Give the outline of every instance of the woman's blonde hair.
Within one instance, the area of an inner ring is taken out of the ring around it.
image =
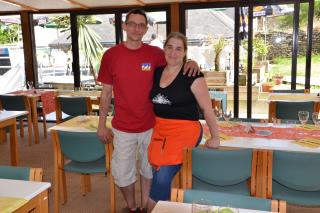
[[[164,44],[164,48],[165,48],[168,42],[171,38],[175,38],[181,40],[183,44],[184,51],[187,52],[187,40],[186,36],[179,32],[171,32],[167,37],[167,38]],[[187,59],[187,56],[185,56],[183,60],[185,63]]]

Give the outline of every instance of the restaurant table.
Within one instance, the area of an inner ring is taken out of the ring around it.
[[[46,114],[50,113],[55,111],[54,96],[56,95],[57,91],[58,90],[48,90],[34,89],[32,90],[24,90],[16,91],[10,94],[24,95],[27,96],[29,101],[31,110],[34,135],[35,144],[39,144],[39,136],[38,119],[37,102],[42,102],[43,106],[43,113]]]
[[[287,101],[294,102],[311,101],[320,102],[320,96],[316,96],[318,95],[315,93],[269,93],[268,99],[266,100],[271,101]]]
[[[19,160],[18,153],[17,141],[16,130],[16,118],[20,116],[28,114],[28,112],[26,111],[0,111],[0,129],[2,129],[8,127],[10,132],[10,149],[11,165],[16,166],[18,165],[18,158]],[[1,190],[1,186],[0,188]]]
[[[39,182],[18,180],[4,179],[0,179],[0,212],[10,212],[23,213],[28,212],[32,210],[32,212],[38,212],[45,213],[49,212],[48,207],[48,190],[51,186],[51,184],[46,182]]]
[[[256,186],[256,196],[258,197],[267,198],[267,170],[272,168],[273,150],[300,152],[309,153],[320,153],[320,126],[308,125],[303,126],[294,124],[293,125],[247,122],[241,122],[240,124],[237,122],[219,122],[220,144],[221,147],[241,148],[249,148],[257,151]],[[204,134],[202,143],[210,136],[208,127],[204,121],[201,121]],[[254,131],[250,132],[245,131],[248,125],[254,128]],[[269,133],[267,134],[260,134],[262,133]]]
[[[187,213],[191,213],[192,211],[192,204],[188,203],[171,202],[167,201],[158,201],[156,205],[152,212],[153,213],[171,213],[176,212]],[[237,208],[239,211],[239,213],[271,213],[268,211],[253,210],[247,209],[243,209]],[[212,205],[211,210],[216,210],[220,208],[217,206],[213,206]]]

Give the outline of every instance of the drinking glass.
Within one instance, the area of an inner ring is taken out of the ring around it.
[[[203,213],[203,212],[207,213],[211,213],[211,207],[212,206],[208,205],[208,201],[204,199],[200,199],[202,200],[198,200],[192,203],[192,213],[201,213],[199,212]]]
[[[114,107],[111,103],[109,106],[108,112],[108,116],[111,117],[113,115],[114,109]]]
[[[28,88],[29,90],[33,89],[33,81],[27,81]]]
[[[309,116],[309,112],[307,111],[299,111],[298,114],[299,120],[303,126],[304,125],[307,123]]]
[[[312,112],[312,119],[315,125],[316,126],[320,126],[320,120],[319,116],[320,114],[318,112],[314,112],[313,114]]]
[[[223,117],[227,123],[229,121],[232,115],[232,111],[231,110],[228,112],[229,111],[223,112]]]

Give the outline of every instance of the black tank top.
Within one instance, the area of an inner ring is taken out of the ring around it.
[[[164,88],[160,88],[160,80],[164,67],[157,67],[154,73],[154,77],[153,86],[150,94],[150,98],[153,103],[154,107],[154,111],[157,117],[172,119],[191,120],[199,120],[198,104],[191,90],[191,86],[196,78],[203,77],[202,73],[194,77],[190,77],[182,74],[182,68],[176,77],[171,84]]]

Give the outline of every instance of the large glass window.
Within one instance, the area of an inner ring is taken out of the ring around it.
[[[314,11],[313,30],[312,43],[313,47],[312,52],[311,73],[311,83],[310,81],[311,87],[311,92],[314,92],[319,93],[320,91],[320,83],[319,85],[320,79],[320,0],[316,0],[315,2]]]
[[[210,92],[211,98],[218,98],[227,99],[227,101],[223,101],[223,110],[229,110],[233,109],[233,94],[234,54],[234,8],[210,8],[206,9],[189,9],[185,11],[186,35],[188,39],[188,58],[195,60],[200,66],[204,72],[205,78],[210,90],[220,90]]]
[[[36,49],[37,56],[36,56],[38,72],[38,79],[39,87],[48,87],[55,86],[55,84],[68,84],[73,85],[74,80],[73,75],[71,63],[72,59],[71,46],[70,19],[69,14],[34,14],[33,17],[34,28]]]
[[[0,16],[0,94],[11,92],[25,88],[25,75],[24,58],[22,37],[21,24],[21,20],[20,15],[11,15],[9,16]]]
[[[78,28],[78,41],[79,47],[80,69],[80,74],[81,84],[90,85],[94,85],[98,82],[96,80],[98,71],[100,66],[101,57],[105,51],[116,44],[115,27],[115,18],[113,14],[96,14],[94,15],[81,15],[77,16]]]

